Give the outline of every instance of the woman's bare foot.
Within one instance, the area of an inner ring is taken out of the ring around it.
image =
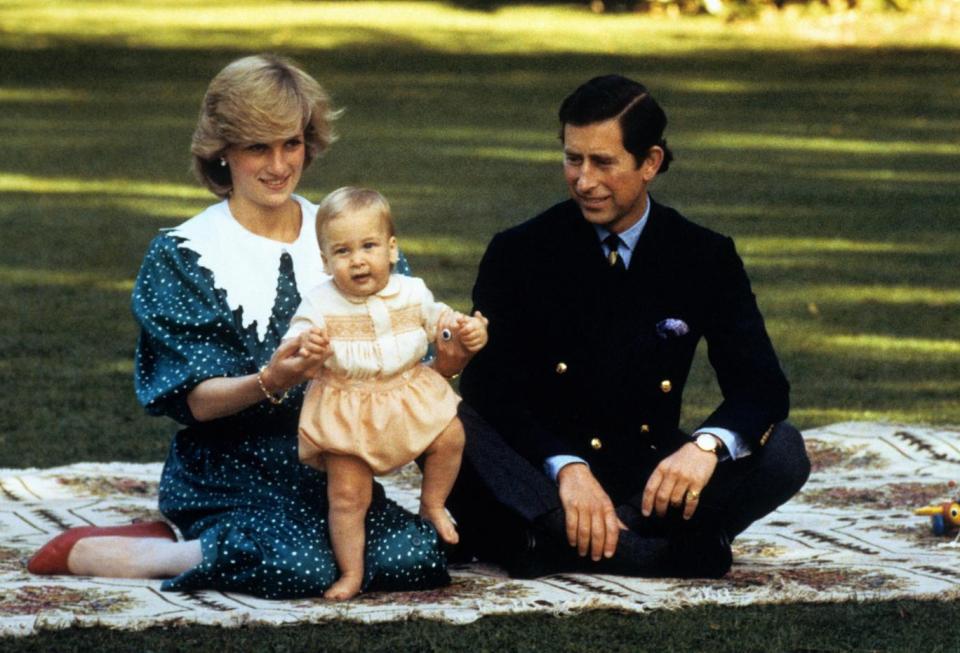
[[[459,543],[459,536],[454,524],[443,506],[435,508],[421,504],[420,512],[420,516],[427,521],[433,524],[442,540],[448,544],[453,545]]]
[[[330,586],[323,596],[328,600],[341,601],[350,599],[359,594],[362,581],[362,575],[342,575],[334,584]]]

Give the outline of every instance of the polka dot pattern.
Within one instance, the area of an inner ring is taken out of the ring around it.
[[[163,590],[219,589],[278,599],[321,595],[339,575],[327,534],[326,476],[298,462],[296,433],[303,388],[297,388],[280,407],[264,401],[233,416],[201,424],[192,418],[185,397],[198,382],[216,376],[239,376],[252,373],[269,360],[300,301],[290,253],[281,254],[275,268],[262,273],[277,276],[276,296],[264,339],[260,340],[255,322],[243,328],[242,307],[231,311],[211,272],[198,265],[198,256],[174,236],[162,233],[151,244],[133,290],[132,308],[141,328],[135,367],[137,397],[151,414],[168,416],[186,425],[173,439],[160,483],[160,509],[188,538],[202,541],[203,561],[196,567],[162,584]],[[377,484],[367,520],[364,590],[408,590],[434,587],[449,583],[445,559],[434,528],[387,499]],[[409,275],[408,263],[402,258],[396,270]]]

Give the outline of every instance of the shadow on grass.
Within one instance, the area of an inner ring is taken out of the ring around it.
[[[301,191],[314,200],[341,184],[364,184],[384,190],[396,209],[401,244],[407,239],[415,271],[426,279],[440,299],[466,310],[478,259],[491,235],[564,197],[555,112],[563,95],[591,75],[613,71],[637,77],[653,88],[672,119],[668,135],[677,163],[654,187],[655,196],[705,225],[736,237],[791,381],[797,415],[880,416],[960,423],[960,399],[944,391],[960,376],[960,298],[955,290],[960,246],[960,143],[960,102],[955,83],[955,51],[935,50],[716,51],[665,55],[461,55],[424,51],[399,41],[390,47],[289,52],[321,80],[346,112],[339,125],[341,140],[306,173]],[[143,252],[159,227],[177,224],[210,202],[188,174],[188,144],[201,96],[210,76],[243,51],[135,49],[94,44],[4,51],[0,83],[0,221],[5,245],[0,258],[0,369],[17,399],[0,404],[0,466],[52,465],[87,459],[158,460],[172,425],[143,417],[133,402],[129,375],[117,361],[128,360],[136,340],[126,296]],[[716,392],[702,358],[687,390],[687,420],[694,424],[709,411]],[[70,446],[49,449],[45,442],[69,425]],[[818,418],[800,418],[800,426],[813,426]]]

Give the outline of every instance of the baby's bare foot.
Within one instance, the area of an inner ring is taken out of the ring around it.
[[[350,599],[359,594],[362,580],[362,576],[341,576],[334,584],[330,586],[323,596],[326,600],[341,601]]]
[[[459,536],[454,525],[443,506],[435,508],[421,505],[420,513],[421,517],[433,524],[442,540],[447,543],[453,545],[459,543]]]

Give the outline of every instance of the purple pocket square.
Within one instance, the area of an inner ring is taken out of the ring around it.
[[[661,338],[666,338],[686,335],[689,331],[687,323],[680,319],[674,318],[668,318],[659,322],[656,326],[657,335]]]

